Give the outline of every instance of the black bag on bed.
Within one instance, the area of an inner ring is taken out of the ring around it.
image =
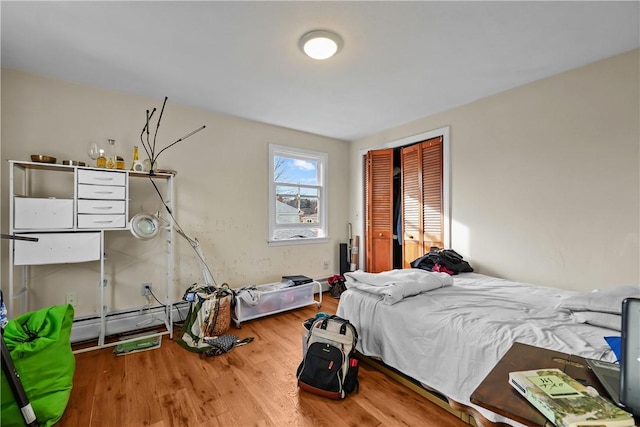
[[[334,315],[315,319],[311,322],[305,322],[305,326],[310,324],[308,336],[304,344],[303,359],[297,370],[298,385],[302,390],[333,399],[343,399],[348,394],[359,389],[358,377],[359,362],[355,355],[355,349],[358,338],[356,328],[347,320]]]
[[[429,253],[416,259],[410,263],[411,267],[418,268],[428,271],[432,271],[435,265],[438,264],[445,267],[449,270],[453,272],[454,275],[463,272],[472,272],[474,271],[468,262],[463,259],[463,257],[452,249],[441,249],[434,247],[432,247]]]

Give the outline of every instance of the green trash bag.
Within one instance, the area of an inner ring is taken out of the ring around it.
[[[74,311],[71,305],[52,307],[24,314],[8,322],[3,334],[3,338],[40,426],[51,426],[62,417],[70,397],[75,369],[75,358],[72,352],[70,340]],[[24,426],[23,419],[3,371],[0,386],[0,414],[1,426]]]

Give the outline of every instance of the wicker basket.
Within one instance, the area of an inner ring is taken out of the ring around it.
[[[210,337],[222,335],[229,329],[231,320],[231,311],[232,295],[225,295],[223,296],[214,296],[215,300],[215,305],[213,310],[210,310],[207,317],[201,325],[202,329],[203,337]]]

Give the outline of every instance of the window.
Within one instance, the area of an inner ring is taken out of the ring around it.
[[[306,150],[270,144],[269,149],[269,244],[309,243],[327,240],[327,222],[326,217],[327,207],[326,180],[327,154]]]

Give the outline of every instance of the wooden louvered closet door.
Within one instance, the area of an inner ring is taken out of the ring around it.
[[[402,239],[403,263],[403,268],[409,268],[412,261],[427,253],[432,246],[443,248],[443,164],[442,137],[438,137],[402,149],[401,157],[402,179],[402,199],[403,235]]]
[[[393,149],[373,150],[366,154],[364,162],[365,176],[365,239],[366,261],[365,270],[369,272],[379,272],[389,270],[393,268],[393,158]]]
[[[421,203],[422,199],[421,170],[421,156],[420,145],[418,144],[402,149],[401,156],[402,181],[401,185],[402,203],[402,241],[403,267],[408,268],[410,262],[419,257],[422,251],[422,247],[420,239],[422,226],[421,225],[422,212]]]

